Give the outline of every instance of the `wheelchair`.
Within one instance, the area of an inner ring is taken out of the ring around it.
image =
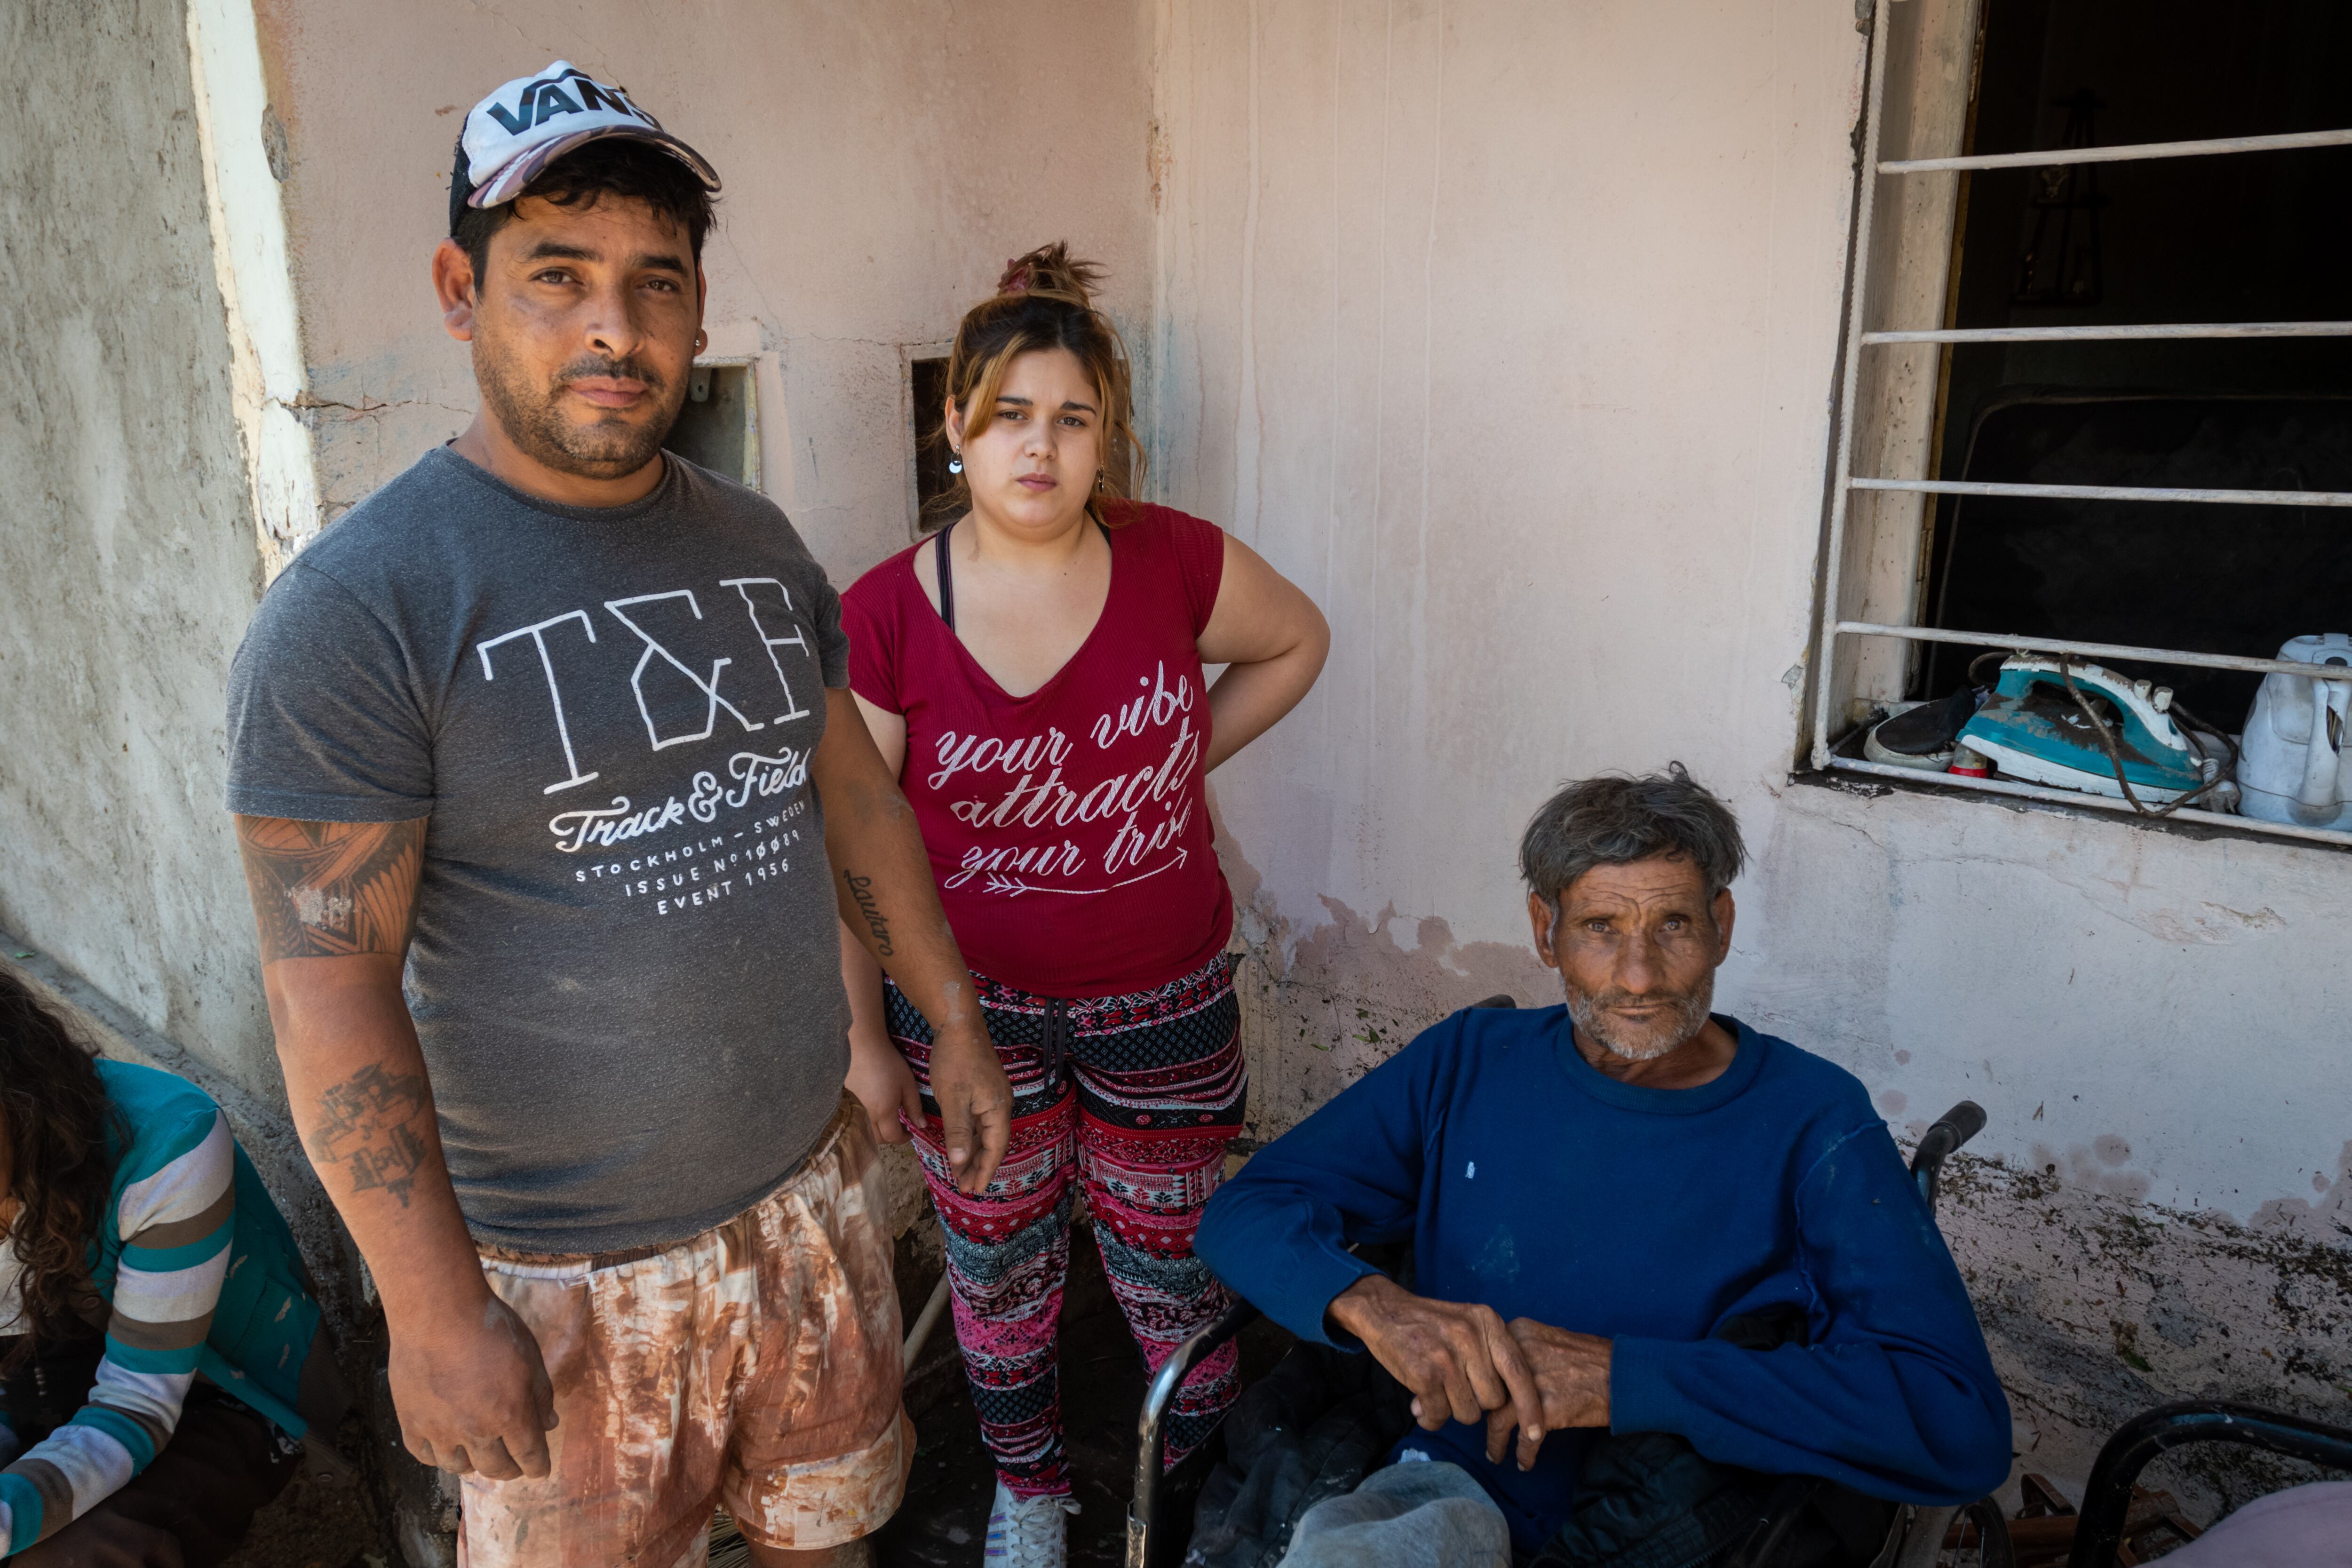
[[[1125,1568],[1176,1568],[1189,1544],[1192,1523],[1192,1498],[1163,1471],[1168,1419],[1177,1392],[1195,1366],[1263,1315],[1254,1307],[1239,1300],[1216,1321],[1181,1343],[1151,1378],[1139,1416],[1137,1459],[1127,1522]],[[1983,1568],[2013,1568],[2005,1520],[1996,1501],[1987,1497],[1959,1508],[1901,1505],[1872,1568],[1934,1568],[1948,1534],[1962,1519],[1972,1526]],[[1944,1162],[1984,1128],[1987,1114],[1973,1102],[1963,1100],[1946,1113],[1923,1135],[1909,1167],[1932,1213]],[[1722,1568],[1771,1568],[1786,1537],[1811,1500],[1813,1485],[1780,1487],[1745,1540],[1722,1564]],[[1509,995],[1496,995],[1472,1005],[1480,1008],[1516,1006]],[[2124,1502],[2115,1506],[2115,1528],[2122,1528]],[[2092,1527],[2086,1506],[2085,1542]]]
[[[2125,1537],[2135,1482],[2144,1467],[2168,1449],[2191,1443],[2220,1442],[2253,1447],[2327,1468],[2352,1471],[2352,1430],[2293,1415],[2227,1401],[2185,1401],[2152,1408],[2121,1426],[2101,1448],[2084,1490],[2067,1568],[2102,1568],[2114,1563]]]

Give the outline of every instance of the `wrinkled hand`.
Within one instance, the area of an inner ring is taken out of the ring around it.
[[[929,1065],[931,1092],[941,1111],[942,1139],[954,1184],[961,1192],[976,1194],[985,1190],[1007,1148],[1012,1118],[1013,1092],[992,1044],[983,1030],[969,1028],[935,1036]]]
[[[919,1123],[924,1116],[919,1088],[910,1067],[887,1035],[877,1041],[859,1039],[854,1031],[852,1056],[845,1084],[867,1114],[878,1143],[900,1143],[909,1141],[908,1123]]]
[[[1493,1309],[1483,1306],[1418,1298],[1381,1274],[1363,1278],[1334,1300],[1327,1311],[1330,1321],[1362,1342],[1368,1352],[1413,1394],[1412,1412],[1422,1428],[1435,1431],[1448,1420],[1476,1424],[1496,1410],[1541,1408],[1534,1376],[1520,1348]]]
[[[52,1537],[5,1559],[11,1568],[183,1568],[184,1558],[179,1539],[168,1530],[111,1510],[102,1510],[78,1520]]]
[[[1606,1427],[1610,1422],[1610,1373],[1613,1342],[1608,1339],[1574,1332],[1522,1317],[1510,1321],[1507,1331],[1526,1357],[1540,1395],[1539,1405],[1520,1404],[1489,1414],[1486,1452],[1490,1462],[1500,1463],[1517,1431],[1517,1461],[1522,1471],[1532,1468],[1546,1432],[1574,1427]],[[1541,1413],[1530,1419],[1529,1411]]]
[[[484,1288],[480,1307],[457,1310],[442,1321],[415,1330],[394,1321],[387,1373],[404,1446],[423,1464],[461,1474],[471,1472],[491,1480],[548,1477],[551,1462],[545,1433],[557,1426],[551,1385],[534,1336],[512,1310]]]

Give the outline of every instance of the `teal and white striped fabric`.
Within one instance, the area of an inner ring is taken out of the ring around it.
[[[299,1436],[302,1424],[277,1406],[291,1402],[255,1396],[250,1378],[207,1346],[231,1270],[283,1278],[291,1254],[291,1237],[245,1164],[223,1117],[206,1096],[181,1079],[146,1068],[102,1061],[100,1075],[131,1133],[128,1147],[118,1151],[111,1226],[93,1242],[93,1281],[111,1306],[102,1360],[89,1401],[73,1418],[0,1470],[0,1541],[12,1554],[57,1531],[139,1474],[170,1439],[199,1367]],[[299,1285],[272,1291],[278,1363],[298,1368],[318,1322],[316,1310]],[[0,1410],[0,1459],[19,1446]],[[245,1218],[240,1188],[257,1197],[267,1217]],[[250,1282],[240,1280],[238,1317],[249,1317]],[[255,1337],[240,1324],[239,1342]],[[270,1379],[290,1392],[289,1378]]]

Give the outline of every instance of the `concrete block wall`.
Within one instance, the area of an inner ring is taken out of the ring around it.
[[[0,927],[25,939],[265,1107],[283,1110],[242,879],[224,805],[223,693],[229,661],[260,592],[261,574],[229,384],[231,359],[208,225],[185,17],[178,0],[35,0],[0,12],[0,47],[21,65],[0,117]]]

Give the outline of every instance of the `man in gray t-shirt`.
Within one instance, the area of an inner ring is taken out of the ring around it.
[[[666,461],[653,490],[626,505],[589,509],[541,500],[444,447],[426,455],[326,531],[272,585],[231,675],[229,806],[244,816],[311,822],[422,824],[425,829],[404,988],[429,1074],[447,1173],[476,1240],[540,1254],[598,1253],[675,1241],[742,1211],[772,1190],[814,1142],[836,1110],[847,1058],[835,912],[824,848],[825,814],[809,773],[847,658],[835,592],[788,522],[763,497],[681,461]]]
[[[559,62],[492,95],[467,116],[434,278],[451,335],[470,343],[483,408],[471,426],[334,522],[270,586],[235,663],[228,702],[230,781],[288,1092],[310,1157],[370,1265],[392,1332],[391,1388],[409,1447],[465,1477],[467,1548],[475,1565],[677,1560],[722,1498],[763,1562],[817,1562],[896,1507],[910,1436],[898,1403],[898,1323],[866,1121],[843,1095],[847,1015],[837,955],[844,920],[930,1018],[953,1068],[937,1095],[961,1185],[979,1192],[1005,1147],[1011,1105],[908,809],[850,701],[837,595],[790,523],[764,497],[660,451],[699,347],[710,168],[614,89]]]

